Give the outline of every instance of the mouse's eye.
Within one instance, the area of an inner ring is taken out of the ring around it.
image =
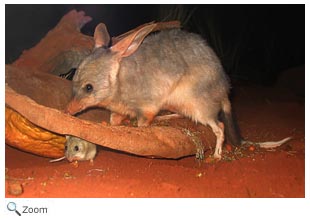
[[[64,150],[67,151],[68,150],[68,146],[66,144]]]
[[[74,149],[75,151],[79,151],[79,147],[77,146],[75,146]]]
[[[93,87],[92,84],[86,84],[85,89],[87,93],[89,93],[93,91]]]

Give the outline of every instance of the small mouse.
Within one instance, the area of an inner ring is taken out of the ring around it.
[[[75,161],[91,160],[91,163],[96,155],[97,151],[96,145],[87,141],[84,140],[73,136],[66,136],[65,155],[65,156],[70,162]]]
[[[54,162],[62,160],[66,158],[69,162],[90,160],[92,164],[97,152],[97,148],[95,144],[89,142],[79,138],[73,136],[67,135],[66,138],[65,149],[64,148],[65,152],[64,151],[65,156],[57,159],[52,160],[49,162]]]

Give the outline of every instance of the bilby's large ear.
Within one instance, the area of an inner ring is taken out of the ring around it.
[[[119,53],[121,57],[125,57],[129,56],[135,52],[138,48],[146,36],[155,28],[156,24],[151,24],[146,26],[145,26],[129,35],[118,42],[110,48],[113,51]]]
[[[95,48],[104,47],[102,46],[108,47],[110,40],[110,36],[108,32],[105,24],[103,23],[101,23],[97,25],[95,29],[94,36],[95,44]]]

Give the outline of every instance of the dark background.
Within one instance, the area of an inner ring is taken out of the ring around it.
[[[5,63],[11,63],[18,58],[24,49],[30,48],[37,44],[46,34],[51,29],[58,23],[62,16],[72,9],[83,10],[94,19],[82,29],[83,34],[92,35],[95,27],[100,22],[104,22],[107,26],[111,35],[116,36],[146,22],[179,19],[182,23],[183,29],[201,34],[208,41],[220,58],[227,73],[232,79],[249,81],[264,85],[273,85],[280,73],[290,68],[298,66],[304,66],[305,62],[305,5],[299,5],[5,5]]]

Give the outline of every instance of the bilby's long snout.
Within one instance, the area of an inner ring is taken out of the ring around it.
[[[81,103],[81,102],[76,99],[72,99],[68,104],[64,110],[64,113],[72,115],[74,115],[79,112],[83,110],[84,108],[84,107]]]

